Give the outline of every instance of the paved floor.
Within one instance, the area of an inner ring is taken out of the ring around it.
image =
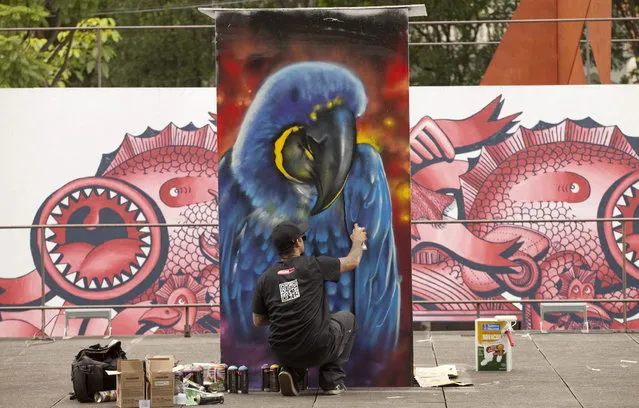
[[[639,361],[639,334],[611,333],[592,334],[559,333],[539,334],[516,334],[514,354],[514,370],[509,373],[479,373],[474,371],[473,333],[468,332],[417,332],[414,337],[414,366],[433,366],[437,364],[456,364],[460,374],[475,384],[470,387],[366,389],[353,389],[340,396],[325,396],[311,390],[296,398],[284,398],[278,394],[257,392],[246,395],[227,395],[224,406],[261,407],[354,407],[389,406],[438,408],[499,407],[517,408],[538,407],[558,408],[569,407],[611,407],[618,408],[639,406],[639,363],[632,363]],[[48,342],[2,339],[0,343],[0,407],[50,408],[83,407],[88,406],[68,399],[68,393],[71,389],[70,374],[70,363],[79,349],[90,344],[97,343],[96,339],[77,338]],[[122,337],[124,348],[130,358],[142,358],[146,355],[161,354],[173,354],[179,359],[187,362],[219,360],[219,338],[215,336],[200,336],[187,339],[175,336]],[[101,407],[115,407],[115,403],[103,403]]]

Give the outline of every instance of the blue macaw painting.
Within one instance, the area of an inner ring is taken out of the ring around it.
[[[406,50],[406,16],[402,11],[381,12],[381,20],[366,28],[366,17],[333,12],[273,12],[222,13],[217,19],[219,136],[221,142],[219,171],[220,237],[220,267],[222,359],[229,364],[239,363],[256,368],[251,374],[257,379],[261,364],[274,362],[267,345],[268,329],[253,326],[251,304],[257,278],[279,258],[270,241],[272,229],[283,220],[309,224],[305,255],[347,256],[351,245],[350,236],[354,222],[365,227],[368,233],[367,249],[357,270],[342,274],[339,283],[325,283],[330,311],[353,311],[359,329],[348,369],[347,385],[409,385],[412,341],[410,334],[410,265],[409,221],[408,92]],[[301,40],[307,49],[294,49]],[[342,34],[336,35],[334,24],[342,28]],[[365,36],[367,28],[374,34]],[[287,34],[279,35],[284,26]]]

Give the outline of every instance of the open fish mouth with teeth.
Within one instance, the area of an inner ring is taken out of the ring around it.
[[[48,224],[48,228],[32,230],[32,255],[38,270],[42,270],[42,260],[46,274],[46,284],[56,293],[67,299],[77,303],[96,301],[107,303],[119,303],[132,299],[158,277],[166,259],[168,238],[166,228],[146,226],[164,222],[163,216],[153,201],[143,192],[127,182],[103,177],[91,177],[72,181],[55,192],[41,205],[33,224]],[[55,227],[56,224],[84,224],[88,227]],[[91,226],[99,224],[114,224],[108,227]],[[132,224],[142,224],[139,226],[124,226]]]
[[[632,222],[612,221],[599,223],[599,231],[605,245],[603,245],[608,262],[621,268],[623,266],[628,274],[635,279],[639,279],[639,224],[636,220]],[[634,171],[614,184],[607,193],[607,200],[603,201],[598,215],[603,218],[635,218],[639,216],[639,171]]]

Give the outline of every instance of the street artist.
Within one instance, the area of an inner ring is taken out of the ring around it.
[[[353,270],[359,265],[367,235],[365,229],[354,224],[351,236],[352,246],[348,256],[341,258],[304,256],[307,225],[297,225],[284,221],[274,228],[271,239],[281,259],[265,271],[258,279],[253,300],[253,321],[256,326],[269,325],[269,345],[282,367],[278,377],[282,394],[286,396],[298,396],[305,369],[319,365],[319,384],[326,394],[333,395],[341,394],[346,390],[344,365],[349,359],[356,332],[355,316],[350,312],[340,311],[330,315],[324,289],[324,281],[339,282],[340,273]]]

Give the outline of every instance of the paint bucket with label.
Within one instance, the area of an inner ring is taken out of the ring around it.
[[[512,370],[512,348],[514,345],[511,332],[514,324],[517,321],[516,316],[496,316],[493,318],[481,318],[475,320],[475,349],[476,371],[503,371],[508,372]]]

